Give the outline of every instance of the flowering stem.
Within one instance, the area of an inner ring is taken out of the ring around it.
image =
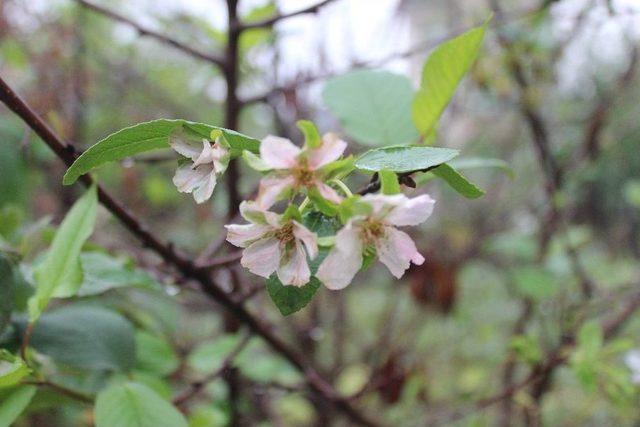
[[[349,188],[340,180],[338,179],[334,179],[329,182],[334,183],[344,192],[344,194],[348,197],[352,197],[353,195]]]

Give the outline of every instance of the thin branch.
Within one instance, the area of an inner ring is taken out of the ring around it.
[[[89,396],[55,383],[51,382],[47,380],[42,380],[38,381],[25,381],[21,384],[30,385],[34,385],[40,387],[44,387],[49,388],[53,390],[62,395],[66,396],[83,403],[91,405],[94,403],[94,399]]]
[[[320,375],[316,367],[297,350],[290,346],[274,333],[271,326],[251,314],[241,302],[237,302],[212,280],[208,273],[202,271],[191,261],[176,251],[172,245],[164,243],[101,186],[97,185],[99,201],[134,235],[147,247],[153,250],[169,264],[173,266],[185,277],[197,281],[204,293],[224,307],[229,313],[248,326],[250,330],[264,339],[274,351],[280,354],[302,373],[310,387],[323,399],[332,404],[351,418],[351,420],[362,425],[374,426],[378,424],[367,418],[336,392],[332,386]],[[23,120],[52,150],[64,163],[70,166],[77,156],[73,147],[63,142],[51,129],[13,90],[4,80],[0,77],[0,101]],[[88,175],[83,175],[80,179],[83,184],[87,186],[94,184],[94,180]]]
[[[86,0],[74,0],[79,4],[95,12],[115,21],[125,24],[135,29],[140,36],[146,36],[154,39],[162,43],[173,47],[193,57],[210,62],[222,69],[225,69],[225,62],[222,58],[210,53],[205,52],[195,48],[185,43],[163,34],[143,26],[124,16],[98,5],[92,3]]]
[[[323,0],[316,4],[290,13],[284,14],[279,14],[261,21],[250,23],[246,23],[238,24],[240,31],[251,29],[260,28],[265,28],[270,27],[279,22],[293,17],[305,14],[313,13],[317,13],[319,9],[336,0]]]
[[[230,368],[236,358],[246,346],[250,340],[252,334],[246,334],[231,352],[227,355],[218,369],[203,379],[190,384],[188,388],[182,393],[177,396],[173,399],[173,404],[179,407],[197,395],[203,390],[205,386],[213,381],[223,374],[226,370]]]
[[[197,268],[204,271],[216,269],[222,267],[227,266],[236,262],[241,259],[242,255],[242,251],[237,251],[230,253],[211,260],[205,263],[197,264]]]

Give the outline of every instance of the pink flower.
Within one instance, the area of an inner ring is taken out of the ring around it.
[[[182,135],[175,135],[171,137],[170,146],[181,155],[190,159],[194,163],[187,163],[179,167],[176,172],[173,179],[174,184],[180,192],[189,193],[193,193],[194,200],[198,203],[202,203],[211,197],[217,181],[217,176],[222,174],[226,170],[229,160],[229,151],[226,147],[222,146],[219,137],[214,144],[204,138],[202,141],[202,150],[187,141]]]
[[[302,149],[294,145],[289,139],[269,135],[263,140],[260,146],[260,153],[261,161],[275,172],[261,180],[257,202],[261,208],[267,209],[280,199],[285,197],[292,190],[298,191],[302,189],[308,190],[316,188],[322,197],[334,203],[339,203],[343,200],[336,191],[322,181],[321,176],[321,168],[340,158],[346,148],[347,144],[333,134],[324,134],[320,147],[316,148],[306,147]]]
[[[307,261],[307,253],[312,260],[318,255],[317,236],[297,221],[290,219],[284,219],[283,215],[261,209],[252,202],[244,201],[239,208],[242,215],[250,224],[243,225],[233,224],[224,226],[228,229],[227,241],[238,247],[246,248],[241,259],[241,264],[255,274],[266,278],[270,277],[272,273],[277,272],[278,277],[284,285],[302,286],[309,282],[311,274]]]
[[[401,278],[411,262],[420,266],[425,259],[418,251],[414,242],[408,234],[395,228],[399,226],[417,225],[425,221],[432,212],[435,201],[429,195],[423,195],[410,199],[404,195],[366,195],[359,200],[370,207],[370,214],[352,217],[336,235],[335,244],[318,269],[316,276],[327,287],[333,290],[342,289],[348,285],[362,266],[363,254],[367,248],[374,247],[379,259],[396,278]]]

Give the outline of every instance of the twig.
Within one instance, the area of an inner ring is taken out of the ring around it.
[[[284,14],[279,14],[261,21],[250,23],[246,23],[238,24],[241,31],[250,29],[270,27],[279,22],[299,15],[313,13],[317,13],[319,9],[336,0],[323,0],[316,4],[290,13]]]
[[[173,246],[163,243],[120,203],[101,186],[97,184],[99,201],[133,234],[146,246],[154,251],[186,277],[197,281],[204,293],[224,307],[228,312],[247,325],[251,331],[260,336],[270,345],[273,350],[280,354],[302,373],[310,386],[320,397],[333,405],[359,424],[373,426],[378,424],[368,419],[337,393],[329,383],[321,376],[316,368],[298,350],[293,348],[272,332],[271,326],[253,316],[241,303],[237,302],[212,280],[207,273],[200,270],[189,260],[175,250]],[[60,139],[50,128],[11,88],[4,80],[0,77],[0,101],[21,118],[54,152],[63,162],[70,166],[76,158],[75,150]],[[85,186],[93,185],[94,181],[89,175],[83,175],[80,179]]]
[[[193,383],[183,392],[173,399],[173,404],[179,407],[202,391],[205,386],[213,381],[223,374],[233,363],[235,359],[246,346],[250,340],[252,334],[246,334],[231,352],[227,355],[218,369],[203,379]]]
[[[214,269],[226,266],[234,263],[238,261],[242,256],[242,251],[237,251],[230,253],[211,260],[205,263],[200,264],[196,264],[198,269],[205,271]]]
[[[21,384],[30,385],[34,385],[40,387],[46,387],[51,389],[61,394],[83,403],[90,404],[90,405],[94,403],[94,399],[84,394],[47,380],[42,380],[38,381],[25,381]]]
[[[85,0],[74,0],[81,5],[89,9],[115,21],[125,24],[135,29],[140,36],[147,36],[167,45],[171,46],[196,58],[204,60],[216,65],[221,69],[225,69],[225,61],[221,58],[217,56],[197,49],[187,44],[168,36],[145,27],[122,15]]]

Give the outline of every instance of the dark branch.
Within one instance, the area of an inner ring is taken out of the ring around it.
[[[241,32],[248,29],[263,28],[271,27],[272,26],[280,21],[293,17],[304,14],[317,13],[319,9],[336,0],[323,0],[316,4],[287,14],[279,14],[267,19],[260,21],[252,23],[248,23],[238,24]]]
[[[193,57],[210,62],[223,69],[225,68],[225,61],[221,58],[217,56],[197,49],[185,43],[145,27],[122,15],[85,0],[74,0],[79,4],[89,9],[115,21],[125,24],[133,28],[138,32],[140,36],[147,36],[167,45],[171,46]]]

